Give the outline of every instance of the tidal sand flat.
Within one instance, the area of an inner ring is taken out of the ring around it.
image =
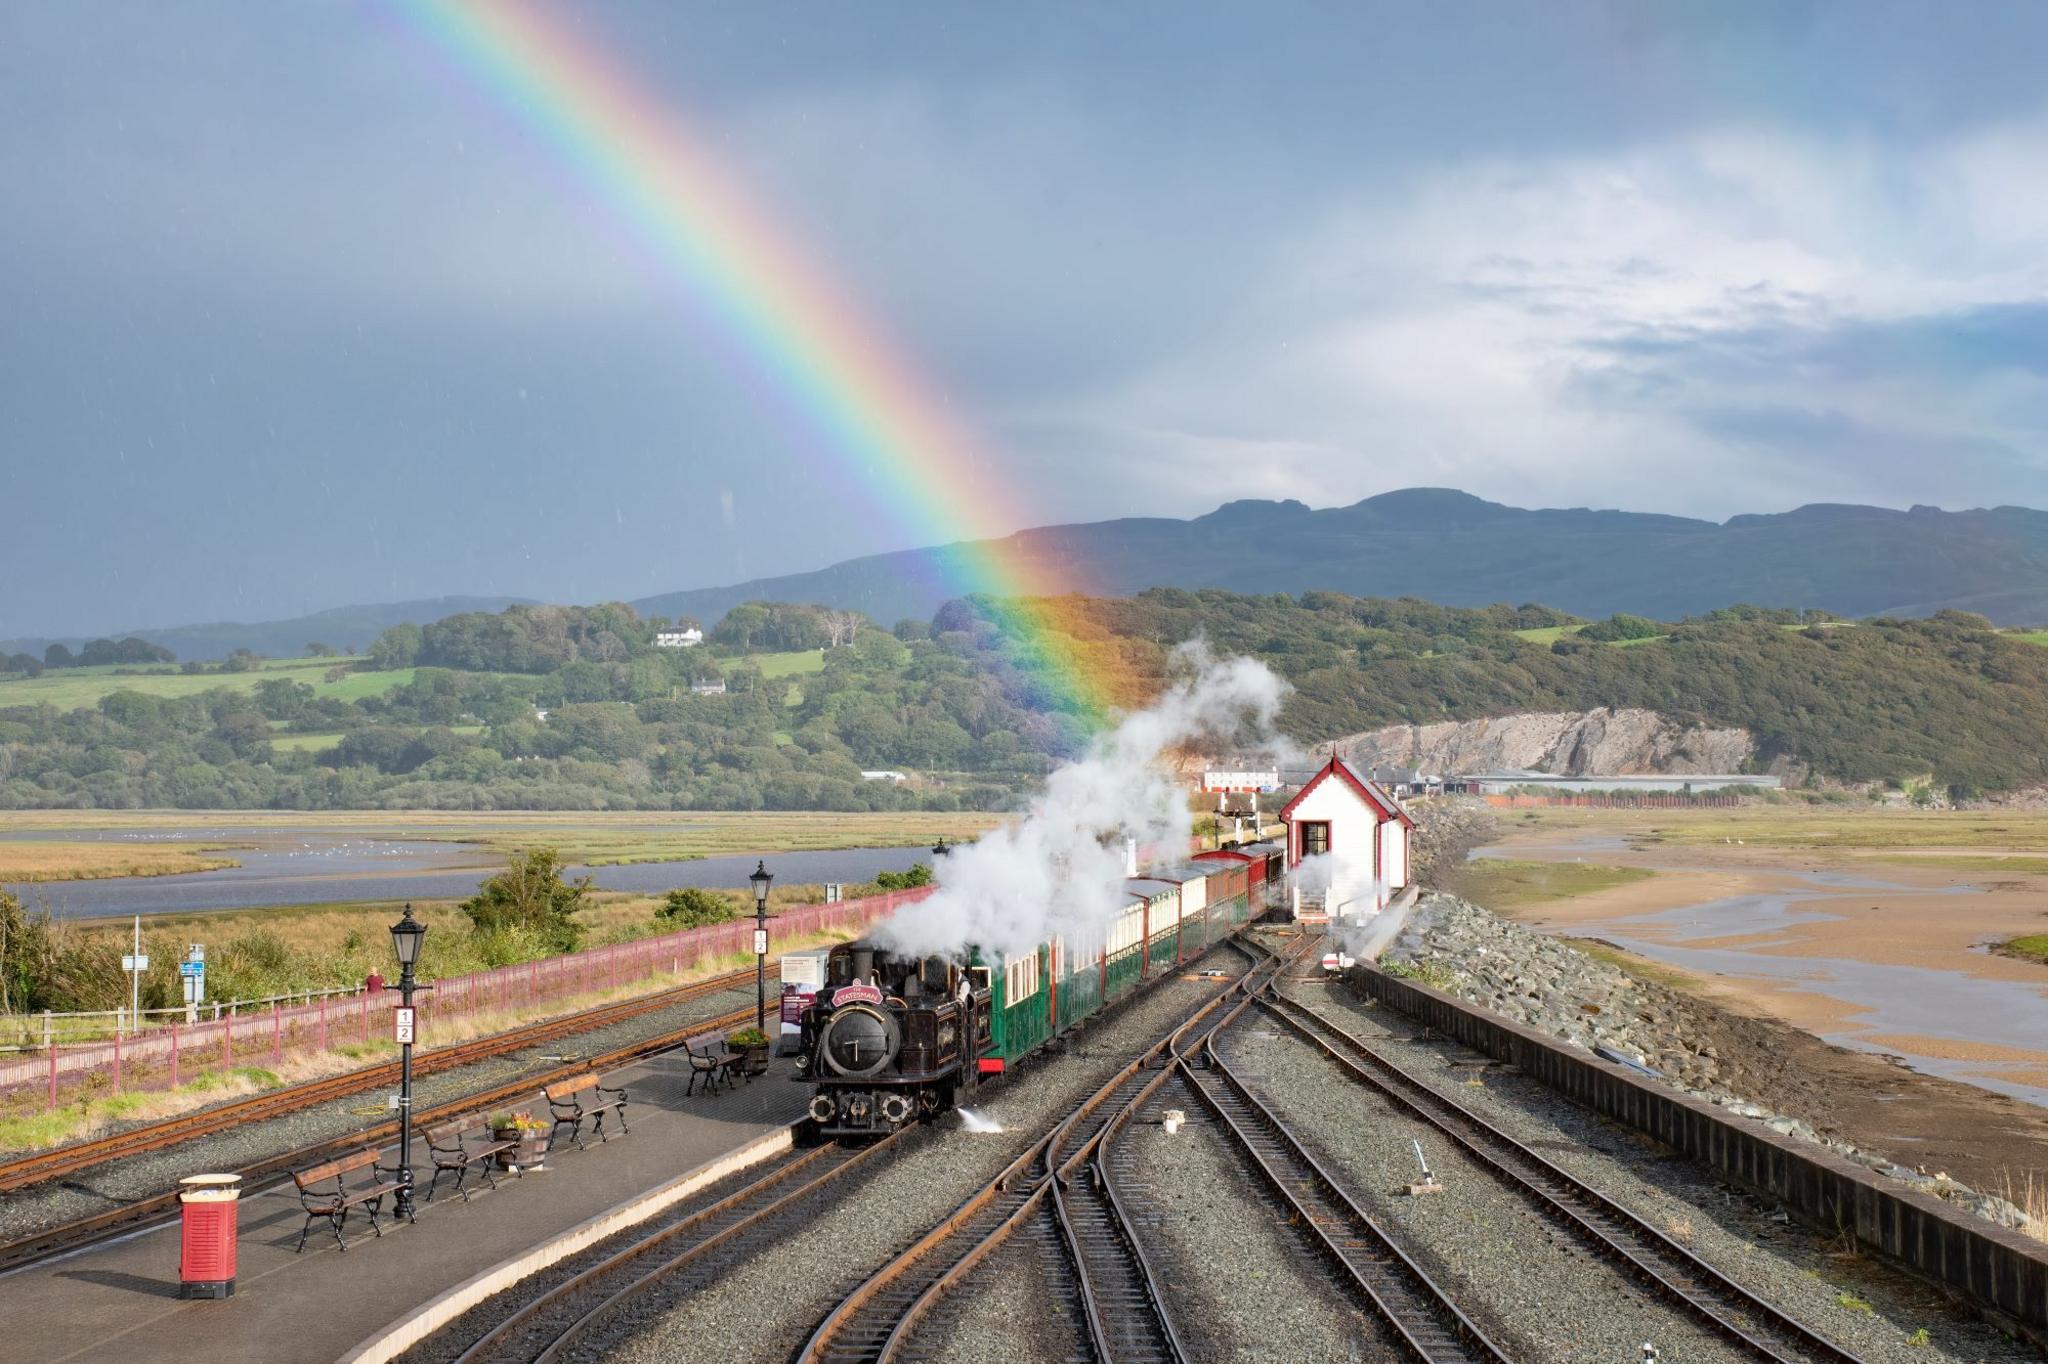
[[[1627,867],[1656,873],[1563,898],[1503,905],[1502,912],[1561,935],[1601,939],[1688,975],[1705,994],[1740,1009],[1779,1019],[1841,1045],[1902,1056],[1913,1068],[2048,1105],[2048,966],[1992,952],[1995,944],[2040,931],[2048,921],[2048,877],[2041,868],[2048,827],[2034,819],[2003,820],[2007,843],[1980,817],[1894,819],[1873,812],[1862,826],[1834,821],[1801,840],[1796,822],[1766,809],[1751,824],[1715,810],[1689,826],[1689,812],[1545,813],[1542,818],[1504,823],[1503,836],[1476,856]]]

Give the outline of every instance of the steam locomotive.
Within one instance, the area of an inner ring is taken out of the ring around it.
[[[1101,945],[1085,951],[1058,939],[1009,959],[971,950],[965,961],[900,954],[866,939],[832,947],[815,1001],[801,1016],[796,1079],[815,1086],[808,1113],[813,1130],[824,1136],[877,1136],[966,1103],[977,1086],[1183,962],[1193,959],[1263,910],[1267,882],[1277,885],[1285,855],[1281,844],[1261,843],[1146,868],[1124,884],[1129,897]]]

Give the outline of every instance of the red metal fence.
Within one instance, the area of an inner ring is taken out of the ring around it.
[[[112,1041],[53,1046],[0,1066],[0,1094],[20,1104],[23,1091],[39,1090],[43,1108],[105,1093],[177,1087],[210,1072],[280,1064],[291,1056],[363,1045],[392,1035],[398,991],[369,993],[158,1029]],[[429,1037],[434,1018],[531,1008],[574,996],[680,975],[722,956],[752,956],[753,920],[743,919],[434,981],[414,997],[421,1038]],[[796,940],[828,932],[860,931],[901,905],[926,897],[932,886],[864,898],[788,909],[769,919],[770,954]]]

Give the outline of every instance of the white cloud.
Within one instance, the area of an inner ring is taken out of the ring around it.
[[[2048,299],[2048,201],[2032,192],[2048,159],[2048,124],[2033,119],[1887,153],[1865,141],[1735,126],[1601,155],[1459,162],[1350,200],[1298,231],[1246,308],[1215,334],[1086,397],[1069,420],[1199,473],[1200,495],[1183,479],[1183,500],[1267,494],[1276,482],[1313,502],[1338,502],[1408,483],[1453,483],[1517,501],[1579,501],[1720,514],[1825,499],[1933,500],[1936,491],[2013,501],[2012,476],[2040,470],[2008,456],[2048,420],[2041,376],[2002,369],[1995,348],[1963,367],[1926,368],[1911,333],[1935,318]],[[1984,453],[1961,479],[1926,464],[1930,449]],[[1838,431],[1803,460],[1792,434]]]

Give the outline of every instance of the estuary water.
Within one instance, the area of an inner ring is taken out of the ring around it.
[[[65,834],[66,839],[102,837],[110,841],[195,841],[252,844],[221,855],[237,857],[242,866],[180,875],[5,885],[25,906],[72,919],[371,901],[465,898],[503,862],[482,847],[445,842],[292,832],[271,826],[247,831],[212,827],[187,833],[154,830],[144,834],[123,830]],[[865,847],[846,850],[767,853],[569,869],[569,876],[591,875],[598,889],[655,893],[681,887],[740,887],[762,857],[781,883],[863,882],[885,870],[902,871],[931,854],[921,847]]]

